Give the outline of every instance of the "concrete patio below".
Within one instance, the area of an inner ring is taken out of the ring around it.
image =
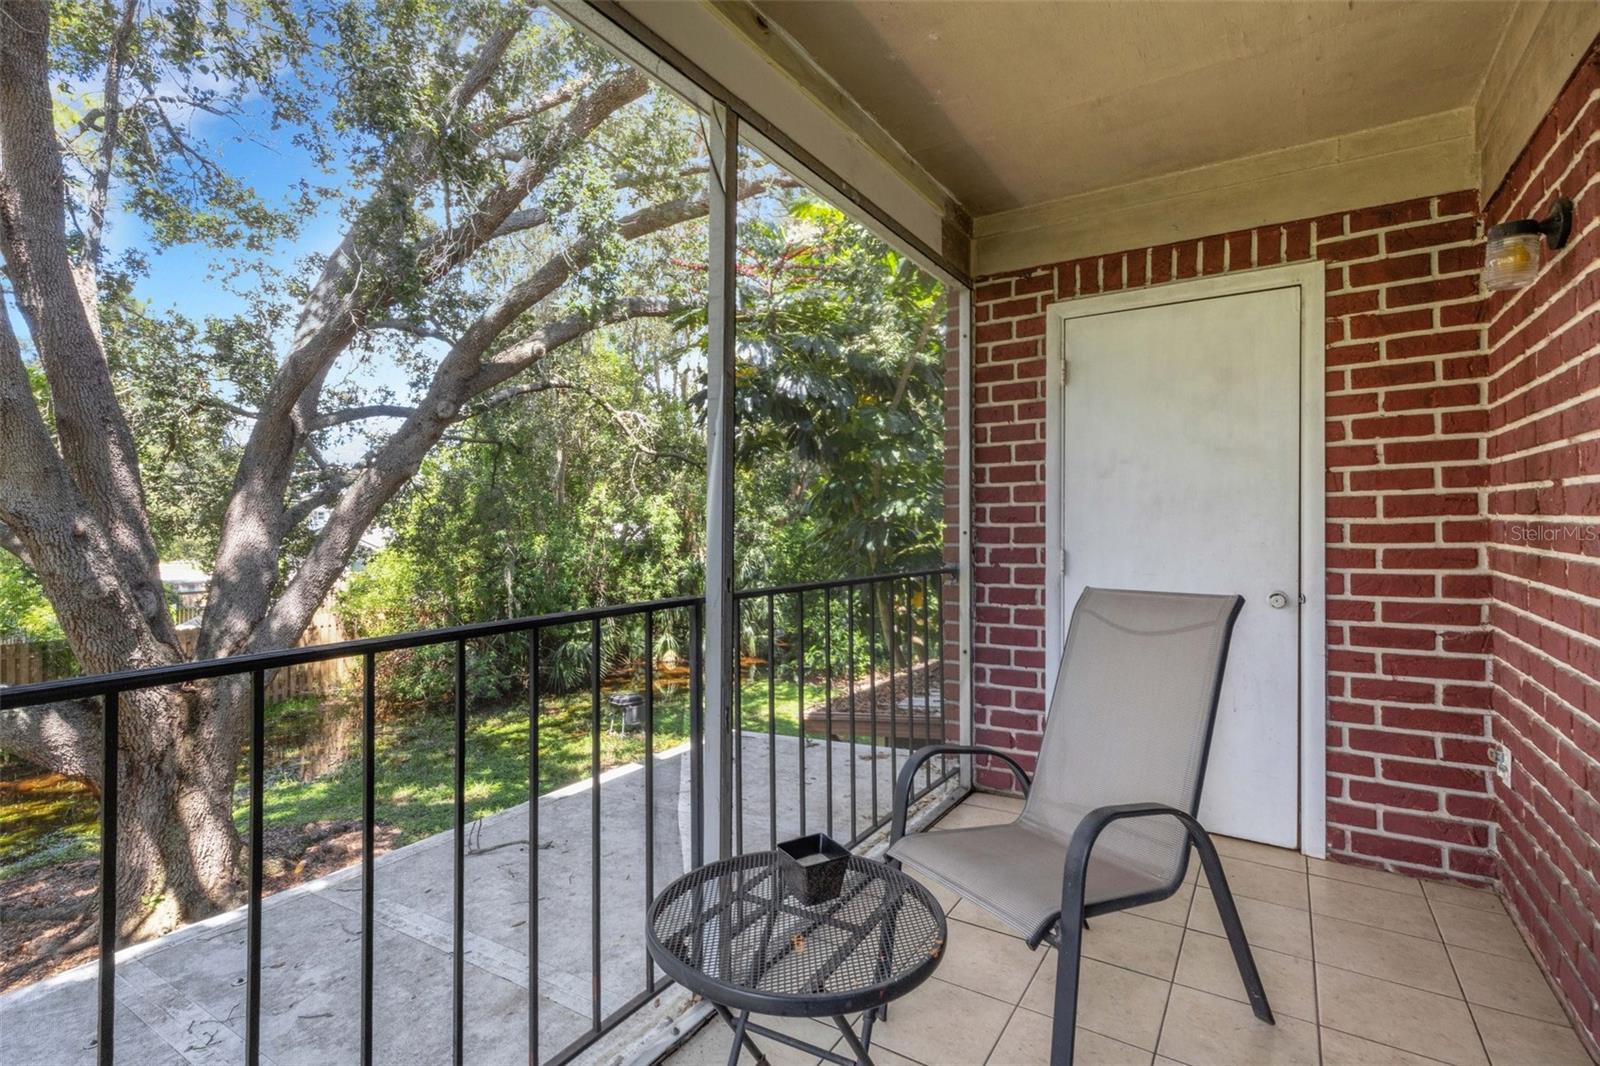
[[[263,908],[262,1059],[280,1066],[357,1061],[359,1047],[361,880],[359,864],[268,898]],[[118,953],[116,1058],[143,1066],[202,1066],[243,1061],[246,961],[244,911],[230,912]],[[376,863],[374,1057],[380,1063],[425,1066],[449,1060],[451,1040],[452,834],[432,836],[380,857]],[[528,947],[528,811],[525,803],[486,818],[466,838],[465,1060],[475,1064],[525,1063],[531,1010]],[[587,779],[539,798],[539,943],[536,987],[540,1060],[546,1060],[588,1031],[593,1019],[591,892],[591,785]],[[644,767],[631,763],[601,776],[599,996],[602,1018],[645,989]],[[96,1061],[96,967],[87,965],[0,997],[0,1059],[10,1066],[74,1066]],[[747,847],[766,846],[772,781],[776,781],[779,838],[799,833],[801,750],[795,737],[743,736],[744,812]],[[657,890],[686,869],[690,854],[687,746],[657,754],[654,771],[654,871]],[[889,752],[834,742],[832,788],[835,831],[848,836],[853,776],[859,826],[870,825],[872,794],[887,812],[892,785]],[[814,738],[805,746],[807,829],[828,825],[827,746]]]

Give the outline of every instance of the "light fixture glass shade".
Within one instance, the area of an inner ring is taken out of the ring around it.
[[[1530,233],[1491,234],[1486,247],[1483,281],[1488,290],[1502,290],[1523,288],[1531,284],[1537,276],[1541,261],[1541,234],[1537,231]]]

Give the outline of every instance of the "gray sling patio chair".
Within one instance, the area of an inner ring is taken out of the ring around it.
[[[1088,588],[1075,605],[1032,782],[1014,757],[991,748],[940,743],[920,749],[903,764],[896,789],[889,856],[988,910],[1026,938],[1030,948],[1046,942],[1059,948],[1051,1066],[1071,1066],[1083,928],[1094,916],[1166,899],[1183,884],[1191,845],[1198,851],[1255,1015],[1270,1025],[1274,1020],[1216,850],[1196,818],[1229,641],[1243,598]],[[1026,797],[1022,812],[1011,824],[905,834],[906,809],[916,769],[938,755],[986,755],[1009,765]]]

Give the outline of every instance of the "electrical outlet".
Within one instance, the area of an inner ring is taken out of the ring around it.
[[[1511,755],[1508,748],[1502,744],[1497,744],[1492,749],[1492,757],[1496,775],[1502,783],[1509,784],[1511,777]]]

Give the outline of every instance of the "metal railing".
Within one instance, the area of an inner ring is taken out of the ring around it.
[[[641,990],[608,1012],[601,1002],[601,834],[602,626],[643,622],[644,848],[643,909],[655,895],[655,635],[663,613],[687,612],[690,862],[702,863],[705,819],[703,638],[705,602],[701,596],[677,598],[354,640],[0,689],[0,710],[71,701],[100,701],[105,738],[118,737],[120,704],[129,692],[224,678],[249,678],[248,839],[244,1057],[253,1065],[262,1059],[261,1038],[266,697],[268,672],[309,663],[356,656],[361,661],[360,1062],[373,1062],[378,655],[410,649],[450,647],[453,654],[451,1059],[463,1062],[465,1007],[465,885],[469,643],[493,637],[524,636],[527,641],[528,712],[529,1062],[539,1063],[539,730],[543,702],[541,636],[588,626],[590,823],[590,943],[591,993],[589,1027],[547,1061],[556,1066],[573,1058],[671,984],[644,956]],[[942,657],[931,650],[942,645],[942,584],[955,569],[939,569],[751,590],[735,594],[741,616],[754,604],[765,608],[770,835],[776,841],[778,823],[776,683],[780,659],[787,661],[795,679],[800,829],[808,830],[806,680],[822,675],[827,832],[836,834],[834,749],[849,757],[850,847],[858,845],[889,822],[888,790],[879,788],[877,768],[887,735],[891,782],[902,753],[900,725],[905,724],[907,742],[943,740]],[[101,771],[97,1057],[106,1066],[114,1062],[117,913],[119,743],[103,742]],[[821,670],[808,667],[806,605],[821,600]],[[743,798],[745,713],[737,707],[736,792]],[[870,796],[858,797],[857,755],[862,745],[870,746]],[[920,632],[922,687],[920,722],[913,694],[914,654]],[[955,775],[929,767],[921,796]],[[887,733],[880,727],[879,686],[890,689]],[[737,803],[738,850],[744,847],[744,809]],[[897,698],[902,666],[908,699],[904,716]],[[792,638],[777,623],[795,620]],[[865,653],[866,681],[857,679]],[[935,709],[935,673],[941,700]]]
[[[777,681],[783,671],[795,686],[798,832],[819,830],[837,838],[835,754],[848,758],[849,815],[846,847],[855,848],[888,825],[892,815],[892,789],[901,756],[916,747],[944,740],[943,582],[955,574],[954,568],[940,568],[736,591],[735,624],[752,665],[763,665],[766,697],[768,848],[779,839]],[[810,826],[806,736],[821,732],[825,825]],[[747,736],[734,745],[734,845],[737,853],[745,852]],[[808,674],[821,675],[824,693],[820,729],[808,728],[805,691]],[[936,772],[930,762],[914,799],[920,799],[955,775],[946,763]],[[737,686],[741,735],[748,729],[747,691],[763,679],[746,677],[742,668]],[[862,761],[869,768],[865,789],[857,777]],[[880,786],[879,763],[886,757],[889,773]],[[814,669],[807,654],[820,652],[821,669]],[[807,602],[813,620],[808,643]],[[843,637],[843,647],[836,647],[835,634]]]

